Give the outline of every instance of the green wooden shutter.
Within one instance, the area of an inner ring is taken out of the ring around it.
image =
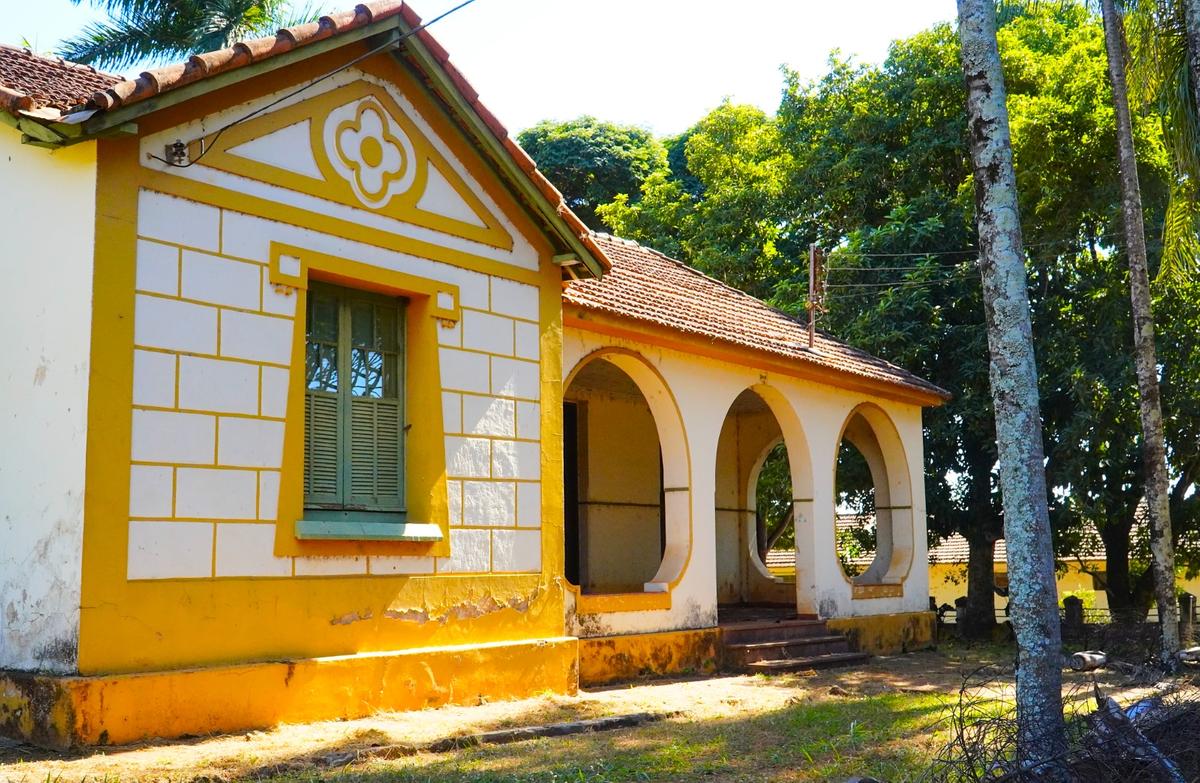
[[[350,463],[348,504],[384,510],[399,510],[403,506],[400,491],[402,481],[400,453],[400,406],[398,400],[353,398],[351,402],[349,457]]]
[[[351,512],[402,512],[404,508],[403,432],[404,364],[403,302],[369,293],[318,285],[312,289],[308,316],[308,388],[305,399],[305,454],[304,487],[306,507]]]
[[[306,501],[313,503],[332,504],[341,502],[342,490],[340,478],[339,421],[339,401],[337,396],[307,390],[305,400],[305,453],[304,492]]]

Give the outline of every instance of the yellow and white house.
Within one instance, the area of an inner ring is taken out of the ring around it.
[[[122,742],[558,691],[647,669],[665,672],[711,666],[721,606],[774,603],[860,631],[861,645],[882,651],[902,628],[909,643],[929,640],[920,412],[946,398],[939,388],[822,335],[809,348],[802,325],[651,250],[585,229],[404,4],[384,0],[126,80],[11,48],[0,48],[0,217],[7,243],[0,264],[12,294],[0,320],[10,340],[0,379],[0,732],[52,745]],[[851,439],[872,465],[880,514],[878,556],[864,574],[849,580],[835,558],[833,470],[840,440]],[[795,491],[798,578],[774,578],[754,554],[753,486],[767,450],[786,442]]]

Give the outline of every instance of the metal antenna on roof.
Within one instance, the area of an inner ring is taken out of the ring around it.
[[[814,243],[809,246],[809,290],[808,299],[805,306],[808,313],[808,347],[813,350],[815,343],[815,323],[819,313],[827,312],[824,302],[825,294],[825,252]]]

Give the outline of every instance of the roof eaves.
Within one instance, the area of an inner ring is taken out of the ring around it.
[[[425,30],[421,29],[405,40],[404,52],[430,80],[432,89],[458,117],[511,182],[516,183],[523,197],[595,277],[600,278],[610,265],[603,251],[592,238],[590,230],[566,205],[561,194],[537,167],[532,158],[511,139],[506,128],[478,99],[478,94],[450,61],[444,48]],[[420,19],[405,5],[400,15],[406,35],[420,26]]]
[[[945,403],[949,398],[944,390],[897,379],[876,378],[833,366],[821,361],[819,355],[799,357],[744,344],[726,337],[717,336],[678,324],[670,324],[648,317],[634,315],[616,308],[590,302],[569,301],[571,307],[625,322],[635,322],[653,330],[666,330],[690,339],[707,341],[708,345],[724,349],[726,355],[752,355],[775,363],[777,367],[804,367],[801,377],[828,383],[832,376],[842,380],[834,386],[864,390],[898,402],[925,407],[936,407]]]

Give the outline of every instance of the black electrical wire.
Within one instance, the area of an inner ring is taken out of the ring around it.
[[[372,49],[335,69],[320,76],[294,90],[223,126],[212,133],[210,140],[196,157],[185,163],[176,163],[165,158],[152,154],[148,156],[173,168],[187,168],[197,163],[211,150],[224,132],[250,119],[355,65],[385,50],[396,46],[421,31],[461,9],[475,2],[475,0],[464,1],[426,22],[401,35],[397,39],[388,41]]]

